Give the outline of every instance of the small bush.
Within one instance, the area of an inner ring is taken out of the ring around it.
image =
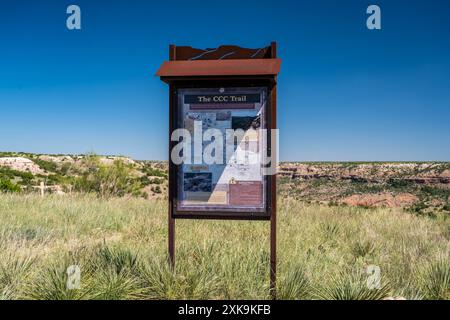
[[[17,185],[11,182],[10,180],[0,179],[0,192],[10,193],[14,193],[22,191],[21,190],[20,186]]]
[[[413,185],[413,183],[407,180],[401,179],[394,179],[390,178],[392,179],[388,179],[387,183],[391,188],[403,190]]]
[[[158,185],[163,183],[164,181],[163,179],[153,178],[155,179],[150,179],[150,184],[158,184]]]
[[[409,207],[408,210],[409,211],[415,214],[422,215],[426,215],[426,210],[428,209],[428,205],[422,201],[420,202],[418,202]]]
[[[437,187],[429,186],[423,186],[421,189],[422,192],[429,196],[434,197],[445,199],[449,199],[447,198],[450,197],[450,189],[446,189]]]
[[[154,176],[163,178],[167,178],[167,172],[166,174],[163,170],[156,168],[150,167],[146,167],[144,170],[144,171],[147,175],[148,176]]]
[[[162,192],[161,188],[158,184],[157,186],[151,188],[151,189],[154,193],[161,194]]]
[[[25,185],[30,185],[32,181],[34,178],[33,174],[29,172],[24,172],[16,170],[11,169],[6,167],[0,167],[0,179],[8,180],[12,180],[16,178],[20,178],[21,179],[20,184]]]
[[[56,163],[50,161],[46,161],[41,159],[35,158],[32,159],[32,161],[36,164],[42,169],[47,172],[56,172],[58,169],[58,167]]]
[[[103,197],[122,196],[129,194],[135,194],[135,192],[140,190],[142,186],[139,180],[133,176],[132,167],[129,165],[125,164],[123,160],[115,160],[112,165],[102,164],[97,156],[89,156],[85,158],[85,166],[87,169],[81,176],[75,179],[75,190],[82,192],[96,193]]]

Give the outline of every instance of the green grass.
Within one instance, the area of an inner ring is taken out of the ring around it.
[[[164,200],[151,201],[135,198],[118,198],[104,199],[87,195],[75,195],[70,197],[0,194],[0,299],[259,299],[269,299],[269,223],[248,221],[205,221],[177,220],[176,225],[176,268],[172,271],[167,262],[167,204]],[[380,299],[390,296],[403,296],[410,299],[449,299],[449,222],[410,214],[400,210],[345,207],[332,207],[303,203],[287,197],[279,200],[278,221],[278,298],[283,299]],[[370,264],[381,268],[381,288],[370,291],[366,285],[367,275],[364,269]],[[67,267],[77,265],[81,271],[80,289],[69,290],[66,285],[68,278]]]

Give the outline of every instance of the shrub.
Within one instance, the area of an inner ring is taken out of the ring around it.
[[[4,179],[0,179],[0,192],[10,193],[19,192],[21,191],[21,189],[19,185],[13,183],[9,180]]]
[[[150,178],[146,176],[143,176],[139,178],[139,182],[140,182],[142,186],[147,186],[153,184],[162,184],[164,183],[164,179],[162,178]]]
[[[91,192],[98,193],[101,197],[119,196],[123,196],[127,194],[134,194],[141,189],[141,184],[138,178],[133,177],[132,168],[130,165],[125,164],[123,160],[115,160],[112,165],[101,164],[97,156],[88,156],[85,160],[86,171],[74,181],[75,190],[83,192]]]
[[[387,182],[390,187],[394,189],[398,189],[403,190],[413,185],[410,181],[402,179],[394,179],[392,178],[387,180]]]
[[[32,161],[39,166],[39,167],[47,172],[55,172],[59,169],[58,168],[57,164],[53,162],[40,159],[36,158],[33,158]]]
[[[423,186],[421,189],[422,192],[429,196],[434,197],[445,199],[449,199],[447,198],[450,197],[450,190],[442,188],[430,186]]]
[[[157,168],[150,167],[146,167],[144,170],[148,177],[149,176],[154,176],[163,178],[167,178],[167,174],[162,170]]]
[[[154,179],[150,179],[149,182],[151,184],[161,184],[165,181],[163,179],[155,178]]]
[[[6,167],[0,167],[0,178],[12,180],[11,179],[18,177],[22,179],[22,184],[27,185],[29,185],[34,178],[33,174],[29,172],[24,172],[16,170],[11,169]]]
[[[149,177],[143,176],[139,178],[139,180],[141,184],[143,187],[147,186],[151,184],[150,180],[147,178]]]
[[[426,210],[428,207],[428,205],[422,201],[417,203],[416,203],[409,207],[408,210],[409,211],[415,214],[422,215],[426,215]]]
[[[162,192],[161,188],[158,184],[157,186],[151,188],[151,189],[154,193],[161,194]]]

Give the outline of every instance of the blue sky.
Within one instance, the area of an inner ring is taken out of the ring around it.
[[[109,0],[35,1],[8,0],[0,2],[0,150],[51,153],[82,153],[92,151],[103,154],[123,154],[139,159],[167,159],[168,88],[154,74],[162,61],[167,60],[169,43],[205,48],[227,43],[249,47],[263,47],[275,39],[278,43],[278,54],[283,60],[278,93],[281,160],[317,161],[450,160],[450,1],[296,1],[292,0],[264,1],[117,1]],[[81,6],[82,30],[70,31],[66,28],[66,9],[71,3]],[[366,9],[371,3],[381,6],[382,30],[371,31],[366,28]]]

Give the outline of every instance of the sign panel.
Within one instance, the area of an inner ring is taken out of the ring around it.
[[[264,158],[267,153],[267,144],[265,132],[266,126],[266,111],[267,91],[265,87],[244,88],[238,88],[178,89],[178,129],[185,129],[183,134],[187,134],[189,138],[183,136],[182,163],[178,166],[177,175],[177,197],[176,209],[177,213],[188,212],[266,212],[266,201],[267,197],[266,178],[264,174]]]

